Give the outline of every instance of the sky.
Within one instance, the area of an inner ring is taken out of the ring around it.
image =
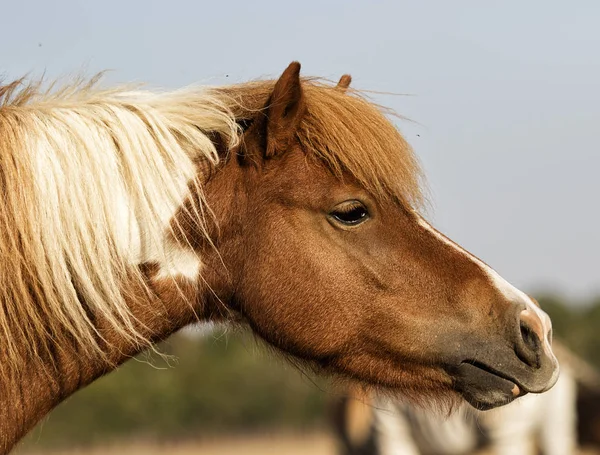
[[[429,1],[211,1],[104,0],[100,2],[65,0],[26,0],[3,3],[0,30],[0,72],[6,80],[29,74],[54,77],[108,70],[107,82],[145,82],[153,86],[174,88],[194,83],[223,84],[279,75],[291,60],[301,61],[304,74],[336,79],[345,72],[353,75],[353,87],[396,94],[376,95],[376,100],[410,119],[397,124],[419,156],[427,176],[431,204],[427,215],[436,227],[496,269],[511,282],[529,292],[550,291],[560,293],[575,304],[600,293],[600,211],[598,207],[600,158],[599,142],[600,100],[600,2],[594,1]]]

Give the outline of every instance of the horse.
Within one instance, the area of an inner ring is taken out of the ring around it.
[[[342,455],[390,455],[394,454],[411,455],[463,455],[482,452],[498,455],[531,455],[537,453],[545,455],[568,455],[576,453],[578,446],[598,445],[585,429],[592,428],[597,421],[589,418],[585,411],[594,407],[589,400],[591,392],[600,390],[600,376],[596,370],[561,344],[555,342],[553,346],[562,366],[560,376],[555,386],[547,393],[540,395],[529,395],[498,409],[482,412],[471,407],[461,406],[450,415],[445,416],[410,404],[367,393],[359,388],[350,388],[346,396],[339,397],[331,403],[330,421],[338,444],[338,453]]]
[[[300,63],[292,62],[279,78],[219,87],[195,87],[166,91],[134,86],[104,88],[91,79],[51,86],[19,80],[0,88],[0,184],[3,200],[0,210],[0,453],[6,453],[28,430],[62,400],[179,329],[197,321],[231,321],[249,326],[257,337],[289,357],[323,373],[431,401],[447,402],[464,398],[475,406],[489,408],[505,404],[529,392],[541,393],[554,386],[559,368],[550,344],[551,322],[531,298],[505,281],[498,273],[434,229],[421,213],[423,177],[415,154],[384,111],[350,85],[350,76],[343,76],[337,85],[300,76]]]

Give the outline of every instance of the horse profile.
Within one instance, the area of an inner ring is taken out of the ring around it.
[[[159,92],[129,88],[101,89],[93,84],[74,84],[52,91],[19,81],[0,87],[0,185],[3,197],[0,213],[0,452],[6,452],[43,416],[66,397],[187,324],[204,320],[233,320],[249,325],[255,334],[283,352],[320,370],[372,386],[435,401],[463,397],[479,409],[500,406],[528,392],[543,392],[555,384],[559,368],[550,346],[550,320],[528,296],[510,285],[493,270],[431,227],[419,212],[421,200],[419,165],[408,144],[380,109],[348,86],[351,79],[345,75],[337,86],[299,77],[300,65],[294,61],[276,81],[267,80],[222,87]]]

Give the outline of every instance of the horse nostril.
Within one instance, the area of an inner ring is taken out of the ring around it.
[[[520,326],[521,333],[521,337],[526,347],[534,352],[539,350],[540,344],[540,340],[534,332],[528,325],[521,321]]]
[[[516,346],[516,352],[519,358],[525,363],[534,368],[539,368],[540,364],[540,355],[542,351],[542,340],[535,329],[535,321],[528,321],[531,319],[531,315],[526,311],[522,311],[520,319],[520,338]]]

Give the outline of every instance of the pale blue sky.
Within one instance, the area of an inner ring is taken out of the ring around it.
[[[300,60],[305,74],[336,78],[344,72],[352,73],[357,88],[413,94],[409,97],[381,96],[377,100],[418,122],[398,124],[421,158],[430,181],[433,224],[527,291],[550,288],[578,299],[600,291],[599,209],[600,33],[600,2],[594,1],[386,1],[209,1],[40,1],[24,0],[3,3],[0,31],[0,72],[10,78],[44,71],[52,77],[85,69],[88,74],[111,68],[110,81],[144,81],[156,85],[175,87],[195,82],[221,83],[279,74],[291,60]]]

